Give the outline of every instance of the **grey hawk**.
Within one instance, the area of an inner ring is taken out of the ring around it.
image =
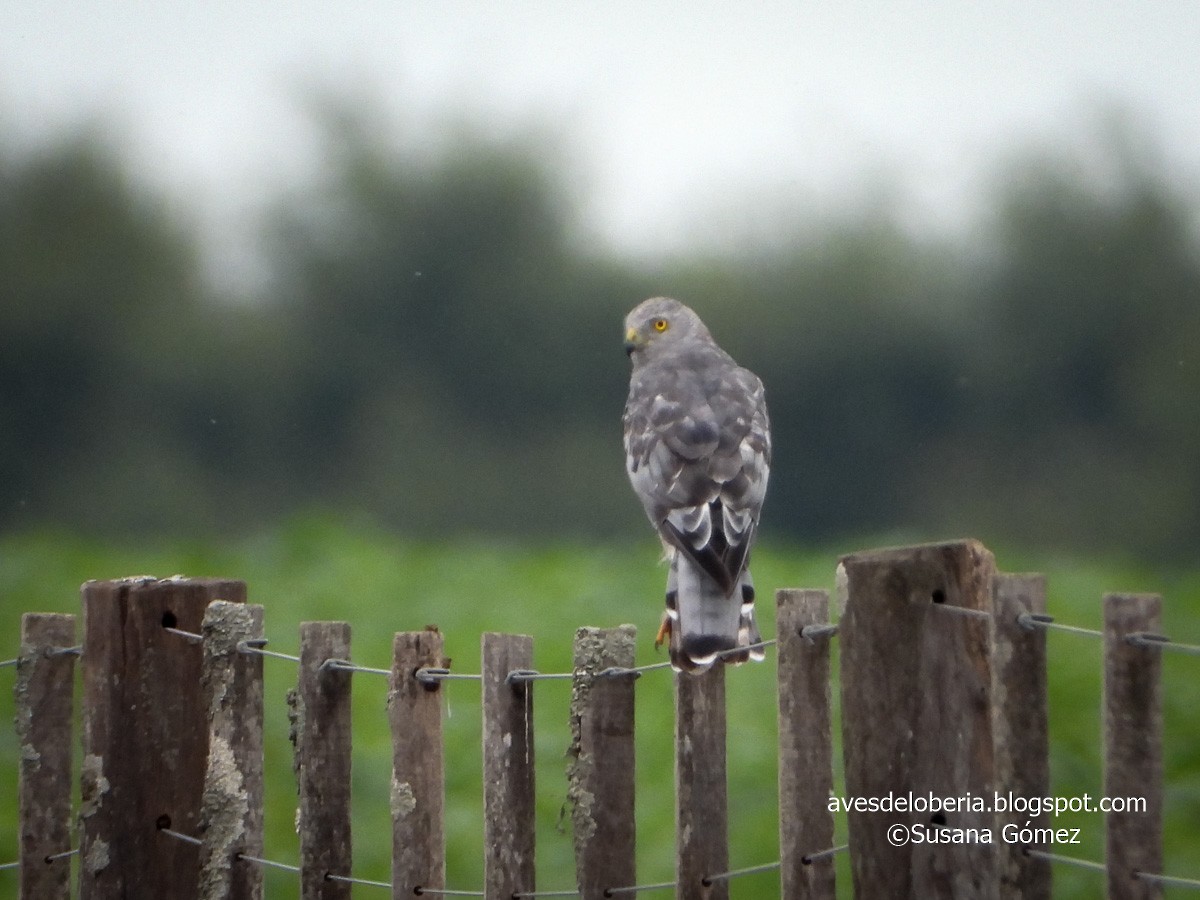
[[[771,454],[770,429],[762,382],[719,347],[697,314],[677,300],[658,296],[642,302],[625,318],[625,347],[633,366],[623,421],[627,472],[634,490],[663,543],[669,565],[665,613],[655,646],[666,637],[674,669],[702,673],[719,659],[734,663],[763,658],[753,607],[754,591],[748,565],[768,482]]]

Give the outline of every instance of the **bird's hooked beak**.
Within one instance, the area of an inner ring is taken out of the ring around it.
[[[624,343],[625,352],[630,355],[642,346],[643,341],[640,334],[637,329],[633,327],[629,327],[626,332]]]

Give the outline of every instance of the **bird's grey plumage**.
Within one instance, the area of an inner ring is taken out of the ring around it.
[[[626,463],[631,484],[663,541],[670,562],[664,630],[669,630],[671,659],[676,668],[692,671],[707,669],[718,657],[737,662],[761,657],[761,650],[719,655],[760,640],[753,616],[754,593],[748,565],[767,485],[771,455],[769,423],[762,383],[755,374],[741,367],[715,343],[703,322],[691,309],[676,300],[660,297],[641,302],[626,318],[626,347],[633,364],[624,420]]]

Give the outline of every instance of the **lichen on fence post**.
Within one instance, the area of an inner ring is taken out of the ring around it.
[[[300,657],[297,689],[292,696],[293,735],[296,747],[295,765],[299,790],[300,879],[302,900],[350,900],[351,884],[326,878],[326,874],[352,876],[351,829],[351,672],[322,665],[330,659],[349,660],[351,628],[346,622],[303,622],[300,627]]]
[[[1161,596],[1150,594],[1113,594],[1103,596],[1105,637],[1103,702],[1104,762],[1104,797],[1122,802],[1129,798],[1144,798],[1146,808],[1106,812],[1107,896],[1113,900],[1140,900],[1162,896],[1162,885],[1134,877],[1136,872],[1161,873],[1163,836],[1162,813],[1163,756],[1162,751],[1163,716],[1162,712],[1161,647],[1130,643],[1126,638],[1138,632],[1158,633],[1161,620]]]
[[[21,618],[21,640],[14,687],[17,738],[20,752],[18,782],[19,860],[18,895],[24,897],[51,900],[70,897],[70,860],[66,856],[49,863],[49,857],[71,850],[72,723],[75,653],[63,652],[75,645],[75,615],[26,613]]]
[[[1040,574],[996,574],[993,583],[993,718],[997,791],[1006,796],[1025,798],[1050,796],[1048,721],[1046,630],[1022,626],[1020,615],[1046,613],[1046,579]],[[1022,843],[1004,840],[1002,832],[995,834],[996,840],[1001,843],[999,897],[1032,900],[1051,897],[1052,875],[1050,861],[1025,853]],[[1013,803],[1005,813],[997,813],[995,827],[1048,828],[1052,823],[1047,810],[1035,816]]]
[[[440,681],[422,683],[414,674],[423,667],[444,668],[449,665],[443,654],[443,637],[435,628],[417,632],[398,633],[394,635],[392,671],[387,702],[393,752],[391,799],[392,837],[392,896],[397,899],[414,897],[420,889],[445,888],[445,848],[444,815],[445,796],[442,709],[444,686]]]
[[[608,629],[585,627],[576,630],[570,708],[571,743],[567,753],[567,799],[570,804],[576,863],[577,885],[583,900],[600,900],[608,887],[636,884],[635,765],[634,734],[634,676],[596,677],[601,672],[612,667],[631,668],[635,664],[636,628],[632,624]]]
[[[482,664],[484,839],[484,895],[487,900],[510,900],[514,892],[535,891],[535,832],[533,710],[533,682],[511,680],[507,677],[514,671],[532,668],[532,637],[486,632],[481,638]]]
[[[164,827],[193,837],[198,831],[208,748],[208,731],[201,682],[202,650],[198,643],[168,628],[198,635],[210,600],[245,601],[246,583],[233,580],[137,577],[113,581],[96,581],[83,584],[83,750],[81,804],[81,898],[167,897],[184,900],[196,897],[198,885],[198,848],[162,833]]]
[[[237,604],[219,600],[210,603],[203,622],[203,682],[209,726],[209,751],[202,799],[199,897],[204,900],[257,900],[263,896],[263,873],[259,866],[236,862],[238,852],[261,858],[263,846],[263,656],[239,652],[239,642],[263,637],[263,609],[261,605]]]
[[[826,591],[782,589],[776,592],[777,610],[776,620],[778,669],[780,856],[781,897],[787,899],[835,897],[836,877],[832,858],[809,864],[806,856],[834,846],[834,816],[828,806],[833,787],[833,755],[831,723],[830,639],[826,638],[808,639],[801,634],[805,627],[829,623],[829,596]]]
[[[724,879],[705,885],[704,880],[708,875],[723,872],[729,868],[727,818],[725,665],[718,664],[702,674],[674,673],[675,697],[676,865],[676,900],[728,900],[730,883]]]

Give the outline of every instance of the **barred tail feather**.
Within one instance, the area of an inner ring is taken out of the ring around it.
[[[667,591],[667,616],[670,623],[670,657],[674,669],[698,674],[707,670],[719,659],[734,664],[763,659],[762,648],[732,653],[728,652],[762,641],[753,614],[754,590],[748,571],[744,572],[734,591],[729,595],[687,555],[677,552],[672,555]]]

